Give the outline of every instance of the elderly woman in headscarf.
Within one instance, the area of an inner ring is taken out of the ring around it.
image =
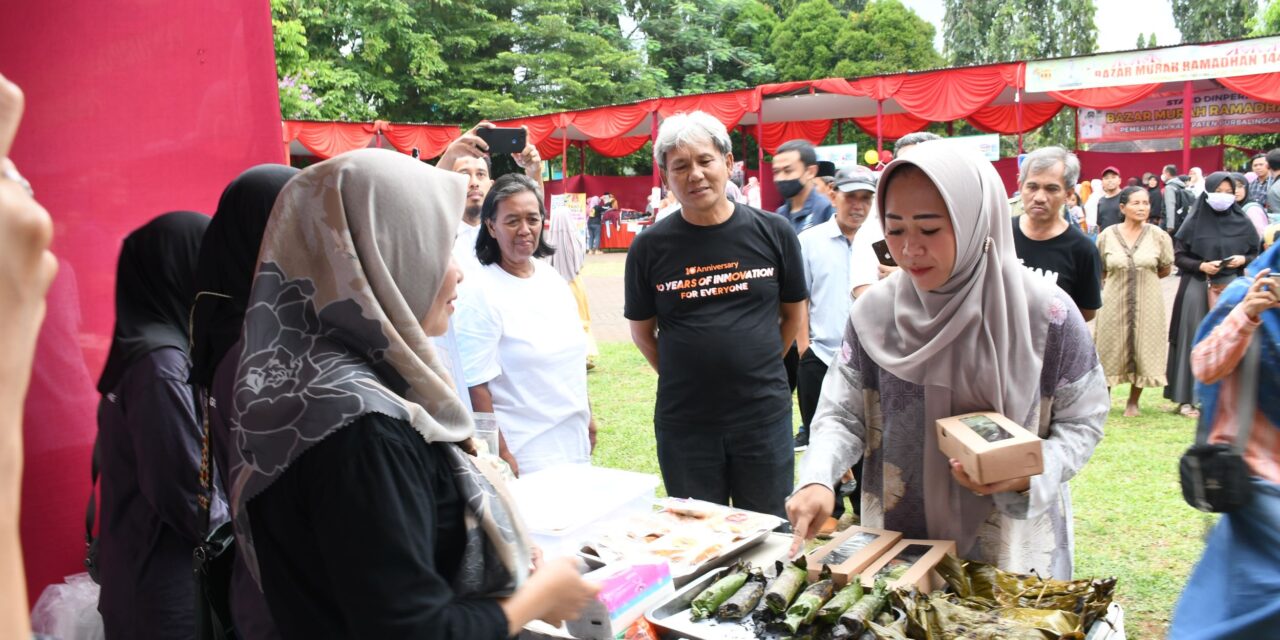
[[[196,502],[206,496],[200,484],[202,435],[189,376],[187,321],[197,257],[209,217],[186,211],[163,214],[130,234],[124,241],[117,268],[115,325],[109,356],[97,389],[103,394],[98,413],[97,455],[101,466],[100,538],[97,560],[102,588],[98,605],[107,638],[151,639],[190,638],[194,635],[192,550],[206,535]],[[226,522],[225,502],[214,501],[211,521]]]
[[[518,174],[508,174],[496,180],[482,207],[476,255],[483,268],[476,270],[455,322],[460,353],[474,411],[495,416],[501,437],[500,454],[517,475],[561,464],[589,463],[597,431],[589,406],[586,376],[587,337],[570,288],[555,268],[542,259],[569,247],[554,248],[547,243],[543,227],[546,212],[531,180]]]
[[[428,339],[446,331],[461,271],[451,258],[451,246],[464,201],[465,179],[388,150],[360,150],[311,166],[292,179],[280,193],[266,229],[248,302],[231,408],[241,460],[229,483],[239,551],[261,588],[283,638],[506,638],[537,617],[554,622],[577,615],[595,593],[566,558],[548,562],[530,576],[531,555],[525,532],[497,473],[469,454],[473,424]]]
[[[1224,513],[1208,536],[1204,553],[1188,582],[1174,612],[1168,638],[1206,640],[1274,637],[1280,626],[1280,500],[1280,284],[1280,248],[1273,246],[1248,267],[1246,275],[1232,282],[1198,330],[1192,354],[1192,367],[1204,405],[1208,443],[1220,445],[1239,443],[1250,477],[1248,502],[1236,510]],[[1253,380],[1252,395],[1248,395],[1246,380]],[[1239,432],[1243,425],[1250,429],[1246,439]]]
[[[1198,197],[1190,215],[1174,236],[1175,264],[1180,272],[1180,281],[1171,315],[1167,378],[1164,397],[1178,404],[1178,413],[1188,417],[1199,417],[1191,367],[1191,352],[1196,331],[1221,292],[1230,282],[1243,273],[1243,269],[1260,251],[1260,238],[1253,224],[1244,213],[1237,202],[1234,183],[1227,172],[1216,172],[1204,179],[1205,189]]]
[[[192,313],[191,382],[201,393],[202,404],[207,416],[212,458],[221,478],[239,458],[231,433],[231,421],[227,411],[233,406],[232,394],[240,349],[240,335],[263,234],[277,195],[298,170],[287,166],[268,164],[254,167],[244,172],[229,184],[220,198],[216,213],[204,234],[195,279],[196,292]],[[266,640],[279,637],[261,592],[254,583],[242,559],[237,558],[233,566],[230,590],[232,619],[237,635],[245,640]]]
[[[1084,467],[1100,438],[1110,399],[1089,331],[1074,303],[1061,291],[1023,267],[1016,255],[1001,180],[991,164],[970,151],[926,142],[920,152],[890,164],[881,178],[877,196],[889,250],[902,269],[867,291],[852,307],[842,351],[827,374],[796,491],[787,504],[788,514],[797,532],[795,545],[814,534],[832,511],[835,486],[848,466],[863,457],[862,524],[904,532],[907,538],[955,540],[960,557],[989,563],[1010,571],[1069,579],[1073,561],[1071,500],[1067,482]],[[1043,437],[1043,474],[982,485],[972,480],[957,460],[948,460],[938,448],[935,421],[971,411],[996,411]]]

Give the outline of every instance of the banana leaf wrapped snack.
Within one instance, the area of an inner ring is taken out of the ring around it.
[[[696,597],[691,603],[692,619],[699,620],[712,616],[724,602],[730,599],[746,582],[749,574],[750,566],[739,561],[726,575],[715,582]]]
[[[796,596],[805,587],[807,574],[807,561],[803,555],[794,562],[787,564],[777,561],[778,575],[769,586],[765,594],[765,602],[769,610],[776,614],[784,613]]]
[[[843,613],[864,596],[863,588],[858,580],[851,580],[848,584],[834,595],[818,612],[817,619],[825,624],[834,624]]]
[[[717,611],[717,618],[723,620],[740,620],[752,612],[760,602],[765,592],[766,580],[761,569],[754,569],[748,575],[745,584],[741,587],[727,600],[720,605]]]
[[[791,634],[795,634],[801,626],[809,625],[813,622],[821,608],[834,595],[834,584],[830,578],[830,569],[824,568],[821,580],[810,585],[805,589],[791,606],[787,608],[785,618],[782,624]]]
[[[1054,610],[1074,614],[1076,618],[1076,626],[1072,631],[1086,633],[1097,620],[1105,617],[1113,598],[1116,584],[1116,578],[1067,581],[1047,579],[1034,575],[1010,573],[980,562],[960,560],[954,556],[947,556],[935,568],[960,599],[992,609]],[[1009,612],[1006,618],[1026,620],[1039,619],[1041,614]]]
[[[865,595],[838,617],[837,624],[847,633],[847,637],[857,638],[868,629],[868,625],[874,620],[876,616],[888,603],[888,593],[886,583],[883,578],[878,578],[871,593]]]

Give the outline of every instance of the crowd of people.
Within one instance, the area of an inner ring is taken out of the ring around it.
[[[1254,160],[1249,174],[1164,171],[1125,188],[1115,167],[1105,169],[1097,189],[1079,190],[1080,160],[1062,147],[1039,148],[1024,159],[1012,203],[990,161],[927,133],[903,137],[883,172],[823,168],[808,141],[784,143],[771,162],[782,205],[775,214],[752,205],[752,182],[732,194],[733,152],[725,125],[704,112],[668,116],[655,136],[653,154],[671,203],[626,253],[624,310],[635,345],[659,376],[653,414],[657,460],[667,492],[787,517],[796,532],[793,553],[850,499],[863,524],[919,538],[955,540],[959,556],[1042,577],[1071,578],[1075,551],[1070,480],[1086,465],[1102,436],[1113,386],[1130,384],[1126,415],[1137,415],[1141,389],[1161,386],[1187,416],[1203,410],[1214,442],[1231,442],[1241,419],[1255,423],[1243,451],[1256,487],[1252,504],[1221,519],[1173,622],[1178,637],[1233,637],[1280,621],[1274,576],[1280,569],[1280,452],[1276,338],[1280,337],[1279,248],[1263,249],[1280,220],[1280,149]],[[250,168],[228,185],[212,218],[186,210],[162,214],[127,236],[119,255],[113,342],[101,379],[97,454],[103,473],[97,563],[107,638],[190,638],[195,622],[191,553],[215,528],[234,531],[231,615],[240,638],[386,637],[504,638],[536,619],[555,623],[578,616],[598,591],[568,558],[541,558],[505,486],[512,476],[591,459],[597,434],[585,378],[591,347],[579,276],[585,253],[597,250],[604,197],[591,204],[585,237],[548,216],[535,147],[513,155],[523,172],[494,178],[480,124],[454,141],[434,167],[390,150],[359,150],[298,170],[273,164]],[[45,291],[53,275],[49,218],[6,156],[21,110],[21,92],[0,77],[0,225],[4,227],[6,359],[0,442],[2,492],[16,493],[21,470],[17,423]],[[984,485],[939,450],[934,423],[947,416],[988,409],[1003,414],[1043,438],[1043,474]],[[5,513],[0,543],[5,633],[26,626],[21,577],[15,513]],[[1239,405],[1243,354],[1254,336],[1263,339],[1257,406]],[[1176,269],[1180,282],[1168,333],[1160,281]],[[793,436],[792,393],[797,393],[802,429]]]

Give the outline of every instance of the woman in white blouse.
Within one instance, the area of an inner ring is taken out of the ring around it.
[[[564,463],[588,463],[595,443],[595,426],[588,401],[585,365],[588,345],[574,298],[566,282],[543,258],[555,251],[543,238],[546,215],[536,184],[523,175],[509,174],[496,180],[483,203],[476,255],[482,266],[468,284],[456,316],[459,350],[475,413],[494,413],[501,437],[499,453],[517,475]]]

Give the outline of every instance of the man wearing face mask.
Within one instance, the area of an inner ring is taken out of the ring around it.
[[[776,213],[785,216],[797,234],[806,229],[827,222],[835,212],[832,202],[818,191],[816,184],[819,167],[815,146],[808,141],[799,139],[785,142],[773,156],[772,169],[775,187],[785,200]]]

